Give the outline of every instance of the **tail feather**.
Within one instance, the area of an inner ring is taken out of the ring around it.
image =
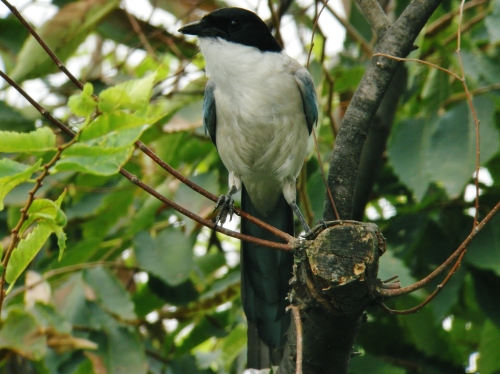
[[[242,295],[243,307],[249,324],[248,335],[248,367],[260,369],[279,364],[281,359],[284,337],[290,323],[290,315],[285,310],[287,303],[286,298],[289,288],[289,280],[292,274],[293,254],[246,242],[242,242],[241,260],[242,276]],[[280,196],[274,210],[266,217],[259,214],[252,204],[244,186],[242,192],[242,210],[291,235],[294,233],[293,218],[293,211],[284,198]],[[281,241],[266,230],[242,219],[242,233],[263,239],[275,241]]]

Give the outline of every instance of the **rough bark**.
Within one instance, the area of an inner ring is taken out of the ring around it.
[[[300,311],[302,336],[303,374],[346,373],[352,354],[352,348],[363,318],[365,306],[372,301],[372,295],[377,283],[378,259],[385,250],[385,241],[375,224],[350,221],[331,222],[332,226],[321,232],[310,246],[298,250],[290,300]],[[288,341],[279,373],[294,373],[297,353],[297,327],[293,323],[288,332]]]
[[[352,348],[362,322],[365,307],[372,300],[377,281],[378,260],[385,247],[385,242],[375,225],[357,223],[353,221],[340,221],[320,234],[307,249],[298,249],[295,273],[291,302],[300,308],[303,358],[302,370],[304,374],[346,373],[352,356]],[[396,60],[378,56],[372,59],[352,99],[341,124],[332,155],[328,179],[328,187],[332,193],[341,219],[348,220],[353,218],[356,186],[363,147],[379,106],[400,65]],[[408,6],[395,23],[389,26],[378,10],[370,16],[377,24],[373,26],[380,38],[375,52],[405,58],[414,47],[412,43],[442,0],[412,0]],[[288,342],[279,373],[295,373],[297,326],[293,324],[288,332]],[[328,196],[325,201],[324,220],[329,222],[335,218]],[[360,7],[371,2],[359,1]]]
[[[340,218],[345,219],[353,219],[353,204],[355,188],[362,149],[375,114],[390,83],[401,63],[385,57],[373,57],[354,95],[342,121],[331,158],[328,179],[328,187],[333,195]],[[401,57],[406,57],[413,48],[413,42],[431,15],[442,0],[413,0],[394,24],[387,28],[380,37],[375,52]],[[328,198],[325,201],[324,219],[328,221],[334,219],[334,213]]]

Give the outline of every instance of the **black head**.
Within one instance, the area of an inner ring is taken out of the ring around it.
[[[280,52],[282,49],[270,32],[266,24],[254,13],[242,8],[231,7],[219,9],[203,17],[200,21],[187,25],[178,31],[182,33],[202,37],[219,37],[225,40],[236,43],[253,47],[266,52]]]

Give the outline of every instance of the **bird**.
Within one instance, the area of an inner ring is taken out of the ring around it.
[[[309,227],[297,204],[296,181],[307,154],[309,137],[318,119],[318,104],[312,77],[306,68],[287,54],[274,37],[265,22],[254,12],[241,8],[229,7],[216,10],[178,30],[184,34],[197,36],[200,49],[204,57],[207,79],[203,104],[203,124],[228,172],[229,192],[220,197],[216,205],[220,209],[216,220],[223,224],[233,213],[233,195],[241,190],[241,209],[267,223],[294,236],[294,211],[306,232]],[[290,324],[290,314],[286,312],[289,281],[292,276],[293,254],[243,241],[241,249],[241,290],[243,307],[248,323],[247,367],[258,369],[278,365],[281,360],[286,332]],[[272,233],[246,220],[241,221],[241,232],[258,238],[279,241]]]

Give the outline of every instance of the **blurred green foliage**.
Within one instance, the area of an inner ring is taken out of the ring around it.
[[[24,237],[6,264],[9,292],[3,305],[0,338],[0,373],[241,373],[245,366],[246,324],[239,297],[239,242],[213,232],[180,215],[117,174],[122,166],[153,188],[198,215],[210,218],[214,204],[180,183],[133,146],[138,138],[190,179],[216,195],[226,191],[227,172],[201,126],[201,106],[205,79],[196,46],[173,32],[180,24],[197,18],[189,1],[150,1],[170,24],[134,18],[114,2],[53,0],[54,14],[39,31],[79,80],[87,83],[82,93],[57,68],[12,14],[0,20],[0,56],[6,73],[17,79],[38,102],[79,133],[77,142],[61,152],[38,192],[21,233]],[[470,233],[475,212],[473,177],[476,160],[476,126],[461,83],[445,72],[417,63],[406,63],[408,77],[387,147],[365,211],[365,220],[378,223],[388,241],[388,252],[381,258],[379,277],[384,279],[398,273],[403,286],[422,278],[444,261]],[[500,216],[496,216],[471,244],[458,271],[436,299],[416,315],[393,316],[376,306],[371,306],[355,347],[350,373],[499,373],[500,313]],[[480,221],[500,199],[500,0],[467,2],[462,24],[461,52],[466,79],[480,123],[479,217]],[[8,251],[11,230],[16,226],[36,180],[61,145],[71,140],[4,85],[0,103],[0,195],[3,208],[0,212],[3,258]],[[303,207],[314,221],[321,218],[326,192],[319,168],[326,170],[339,120],[371,57],[349,33],[339,54],[320,49],[330,30],[319,27],[310,63],[323,113],[317,131],[322,164],[312,149],[300,184]],[[448,0],[438,9],[415,43],[419,48],[408,57],[424,59],[460,75],[460,64],[456,54],[459,0]],[[307,9],[293,2],[286,18],[301,32],[304,58],[309,48],[315,4]],[[373,40],[372,31],[353,2],[347,20],[369,47]],[[435,288],[436,283],[410,295],[386,302],[391,308],[404,309],[418,304]],[[409,1],[397,0],[389,15],[396,17]],[[225,3],[204,2],[200,9],[208,11]],[[29,12],[30,3],[21,12]]]

